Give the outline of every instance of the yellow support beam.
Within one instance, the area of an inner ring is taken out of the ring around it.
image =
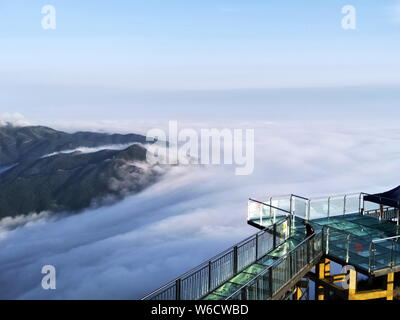
[[[394,296],[394,273],[389,273],[387,276],[387,285],[386,296],[386,300],[393,300]]]
[[[297,287],[296,289],[295,296],[295,300],[300,300],[302,297],[303,293],[300,287]]]
[[[316,274],[319,280],[324,280],[326,276],[330,276],[330,260],[328,259],[324,259],[319,262],[316,266]],[[324,300],[325,298],[325,292],[324,287],[320,285],[316,286],[316,290],[315,297],[319,300]]]
[[[308,277],[315,282],[315,298],[319,300],[325,300],[325,290],[333,290],[337,295],[349,300],[367,300],[380,299],[393,300],[396,294],[400,295],[400,288],[394,288],[394,272],[387,274],[387,280],[386,289],[380,290],[357,291],[357,271],[353,269],[350,269],[348,274],[342,274],[330,275],[330,262],[327,258],[319,262],[315,267],[315,273],[311,272],[308,273]],[[349,275],[349,282],[348,290],[341,288],[333,283],[342,281]]]
[[[326,280],[329,282],[333,283],[338,282],[342,282],[344,278],[345,278],[347,274],[336,274],[338,275],[334,275],[326,277]]]
[[[331,268],[330,260],[329,259],[325,259],[325,278],[330,276]]]
[[[349,273],[350,273],[349,284],[348,292],[349,300],[357,300],[356,298],[357,280],[357,273],[355,270],[351,269],[350,268]]]
[[[394,273],[389,273],[387,276],[387,290],[372,290],[357,292],[357,272],[354,270],[350,270],[350,279],[348,299],[351,300],[368,300],[385,298],[388,300],[393,300],[394,292]]]

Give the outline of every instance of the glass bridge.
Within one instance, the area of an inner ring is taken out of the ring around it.
[[[261,231],[190,271],[143,298],[147,300],[256,300],[279,299],[285,298],[289,289],[307,274],[324,257],[344,265],[350,264],[359,272],[372,277],[400,271],[400,247],[398,243],[400,228],[398,224],[399,211],[392,207],[379,205],[366,201],[363,193],[312,199],[293,195],[274,197],[262,200],[249,199],[248,208],[248,223]],[[308,220],[317,232],[307,238],[303,221]]]

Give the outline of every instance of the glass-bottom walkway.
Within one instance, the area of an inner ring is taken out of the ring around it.
[[[400,245],[397,241],[400,234],[400,227],[392,222],[374,217],[357,214],[349,214],[345,215],[317,219],[310,221],[316,231],[323,231],[324,247],[324,254],[335,260],[352,265],[361,272],[368,274],[373,274],[377,275],[386,273],[397,267],[400,269]],[[291,234],[293,235],[290,239],[296,241],[304,232],[304,227],[301,219],[296,218],[291,228]],[[272,223],[264,218],[262,224],[258,227],[269,227]],[[256,221],[252,221],[251,225],[257,225]]]
[[[292,229],[287,239],[260,259],[205,297],[204,300],[215,300],[238,299],[242,299],[243,291],[247,295],[253,295],[249,297],[245,299],[271,299],[274,295],[303,270],[307,271],[313,267],[313,261],[322,255],[322,232],[314,239],[307,241],[305,235],[305,229],[300,218],[296,221],[298,226]],[[266,227],[270,228],[274,225],[271,221],[264,220],[266,223]],[[283,219],[277,220],[279,226],[285,220]]]
[[[364,216],[360,214],[348,214],[344,215],[317,219],[309,221],[316,231],[315,235],[307,238],[303,219],[291,216],[274,217],[274,221],[266,219],[249,221],[250,224],[263,230],[222,253],[162,287],[144,298],[151,300],[194,300],[198,299],[213,300],[260,300],[285,298],[285,294],[324,257],[343,265],[352,265],[358,271],[368,276],[378,276],[400,271],[400,248],[397,244],[400,229],[395,223],[369,216]]]

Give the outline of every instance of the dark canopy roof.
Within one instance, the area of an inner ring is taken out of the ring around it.
[[[376,194],[372,195],[364,196],[364,200],[393,207],[397,207],[400,208],[400,186],[386,192]]]

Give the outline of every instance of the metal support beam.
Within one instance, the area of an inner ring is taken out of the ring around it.
[[[347,290],[344,289],[336,285],[328,279],[325,279],[319,280],[316,274],[309,272],[307,275],[310,279],[316,283],[316,285],[321,285],[334,292],[335,294],[336,295],[343,298],[343,299],[347,299]]]

